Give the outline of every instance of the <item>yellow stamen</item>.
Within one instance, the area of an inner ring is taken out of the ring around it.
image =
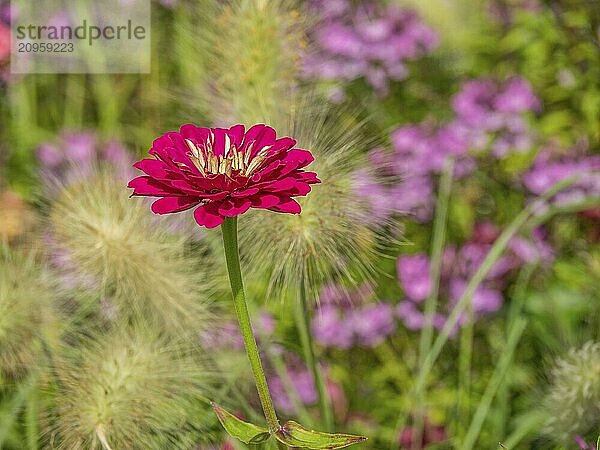
[[[248,177],[258,170],[264,161],[271,146],[266,146],[260,149],[254,157],[251,156],[254,142],[249,145],[244,152],[239,151],[235,145],[232,145],[231,140],[228,135],[225,135],[225,146],[223,154],[218,156],[214,154],[213,146],[214,142],[214,135],[212,133],[205,143],[203,147],[197,145],[188,139],[184,139],[190,150],[188,155],[195,166],[204,177],[207,173],[214,174],[225,174],[230,177],[233,171],[239,171],[241,175]]]

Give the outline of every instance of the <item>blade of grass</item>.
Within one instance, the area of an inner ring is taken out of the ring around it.
[[[444,168],[440,180],[440,184],[436,206],[436,213],[433,226],[433,236],[432,240],[430,273],[431,291],[424,305],[425,322],[420,334],[419,357],[419,367],[422,367],[433,343],[434,318],[437,308],[442,260],[443,250],[445,241],[447,220],[453,177],[454,161],[450,158],[445,161]],[[415,444],[420,443],[423,432],[424,422],[424,410],[416,411],[414,428],[416,433]],[[426,392],[424,387],[417,391],[415,395],[418,400],[418,404],[424,409],[427,403]],[[397,445],[393,441],[392,446]]]
[[[38,390],[32,389],[27,399],[25,414],[25,424],[27,445],[29,450],[38,450],[38,445],[39,428],[38,419],[39,399]]]
[[[590,208],[597,207],[600,203],[600,197],[592,197],[586,199],[583,201],[565,205],[550,205],[545,212],[531,220],[527,227],[527,232],[534,229],[545,222],[552,217],[561,214],[575,213]]]
[[[511,362],[516,348],[525,329],[527,322],[525,319],[517,319],[514,324],[510,332],[504,352],[494,370],[469,426],[464,442],[461,448],[464,450],[471,450],[475,444],[480,433],[481,429],[490,409],[491,404],[503,381]]]
[[[325,431],[333,431],[334,421],[331,406],[325,384],[323,375],[320,367],[315,357],[314,344],[310,329],[309,306],[307,297],[308,295],[305,283],[303,280],[300,287],[299,298],[296,307],[295,321],[297,330],[299,334],[305,362],[310,371],[318,394],[319,406],[323,423],[322,425]]]
[[[292,404],[294,410],[302,422],[310,425],[314,425],[312,418],[302,402],[295,388],[291,379],[283,357],[281,353],[276,351],[272,346],[268,344],[268,339],[261,327],[257,327],[255,331],[258,335],[260,342],[265,343],[263,346],[268,361],[281,381],[286,394]],[[252,308],[254,313],[255,309],[256,308]]]
[[[276,374],[280,378],[286,394],[292,404],[295,412],[303,423],[314,426],[314,421],[304,406],[297,392],[289,375],[289,372],[281,356],[277,354],[267,345],[265,347],[268,360],[272,366]]]
[[[506,335],[508,335],[515,322],[520,316],[525,302],[526,292],[530,280],[537,266],[537,263],[531,263],[524,266],[519,272],[511,299],[507,320]],[[501,417],[500,424],[501,425],[497,432],[498,438],[504,436],[508,425],[508,421],[510,417],[510,386],[505,382],[501,387],[498,396],[498,411]]]
[[[522,442],[523,438],[533,431],[540,429],[546,419],[545,415],[537,412],[524,418],[519,418],[517,427],[503,443],[506,448],[510,449],[514,449]]]
[[[63,116],[64,118],[63,127],[68,128],[73,128],[78,130],[82,128],[86,101],[85,80],[85,76],[80,74],[70,74],[66,76],[65,106]]]
[[[457,429],[456,435],[458,439],[466,430],[467,421],[471,414],[470,405],[471,383],[471,368],[473,347],[474,329],[474,322],[475,318],[470,301],[465,310],[466,322],[460,331],[459,354],[458,384],[457,395],[457,404],[456,402],[458,420],[456,421]]]

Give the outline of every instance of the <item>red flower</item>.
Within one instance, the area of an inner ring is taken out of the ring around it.
[[[149,152],[155,159],[144,159],[133,165],[148,175],[135,178],[127,186],[134,189],[133,195],[159,197],[152,205],[152,211],[157,214],[165,214],[183,211],[198,206],[193,215],[199,225],[212,228],[221,224],[225,218],[242,214],[252,207],[287,213],[298,214],[301,210],[300,205],[292,197],[308,195],[312,184],[320,182],[315,173],[301,170],[313,161],[310,151],[294,148],[296,141],[290,137],[277,138],[275,130],[263,124],[254,125],[246,131],[244,125],[236,125],[228,129],[218,128],[202,128],[189,124],[181,127],[179,132],[170,132],[155,140]]]

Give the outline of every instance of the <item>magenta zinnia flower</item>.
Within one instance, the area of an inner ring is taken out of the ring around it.
[[[244,125],[236,125],[228,129],[220,128],[203,128],[188,124],[181,127],[179,132],[170,132],[155,140],[149,154],[155,157],[138,161],[134,166],[148,175],[135,178],[127,186],[134,189],[133,195],[159,197],[152,205],[152,211],[157,214],[165,214],[183,211],[197,206],[194,216],[198,224],[210,228],[220,225],[226,217],[233,217],[244,213],[251,207],[286,213],[298,214],[301,210],[300,205],[292,197],[305,196],[311,190],[310,185],[320,182],[315,173],[302,170],[314,160],[310,151],[294,148],[296,141],[289,137],[277,138],[275,130],[263,124],[254,125],[246,131]]]

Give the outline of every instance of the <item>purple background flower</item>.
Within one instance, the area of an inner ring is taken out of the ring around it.
[[[407,61],[423,57],[437,47],[439,38],[436,33],[422,21],[414,11],[394,5],[385,5],[374,2],[362,2],[354,4],[346,0],[313,0],[310,5],[319,18],[311,36],[317,49],[306,55],[303,62],[303,77],[333,81],[347,82],[363,77],[378,95],[387,95],[390,81],[402,80],[408,76]],[[333,100],[341,101],[344,95],[338,90],[331,92]]]
[[[403,125],[394,130],[390,136],[393,151],[389,152],[381,148],[372,149],[369,156],[373,171],[362,170],[356,174],[356,193],[368,202],[374,221],[382,223],[394,214],[409,215],[419,222],[431,221],[435,200],[436,176],[440,174],[448,157],[452,157],[454,161],[454,177],[459,178],[466,177],[476,169],[479,155],[489,155],[500,160],[514,153],[522,153],[533,149],[534,137],[528,123],[527,116],[539,110],[540,103],[528,82],[522,78],[514,77],[502,83],[488,79],[471,80],[464,83],[452,100],[454,116],[450,121],[437,125],[431,122]]]

